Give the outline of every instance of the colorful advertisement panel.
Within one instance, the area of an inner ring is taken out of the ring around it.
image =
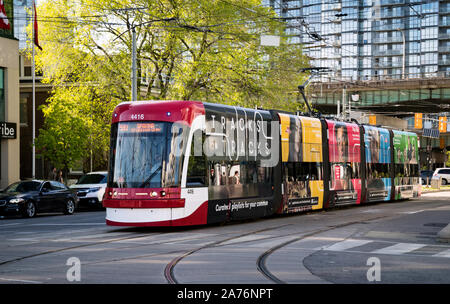
[[[390,173],[391,159],[390,134],[388,130],[386,129],[369,126],[364,126],[364,138],[366,165],[367,187],[367,200],[370,201],[390,200],[392,183],[391,182]]]
[[[323,160],[322,147],[322,133],[321,124],[319,119],[311,118],[279,113],[281,129],[281,145],[284,195],[283,197],[284,205],[283,212],[296,212],[314,209],[321,209],[323,205],[323,188],[322,165]]]
[[[418,138],[416,133],[393,130],[394,161],[395,170],[394,186],[395,184],[395,199],[401,199],[414,197],[418,196],[419,188],[418,143]]]
[[[330,191],[334,191],[333,195],[335,204],[355,202],[360,204],[361,200],[361,171],[360,165],[361,161],[360,146],[360,133],[359,126],[355,124],[342,122],[330,121],[327,120],[328,132],[328,141],[330,168]]]

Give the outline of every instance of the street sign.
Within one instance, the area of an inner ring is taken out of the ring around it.
[[[280,44],[280,38],[279,36],[269,35],[261,35],[260,40],[260,44],[263,46],[274,46],[278,47]]]
[[[16,123],[4,122],[0,122],[0,138],[3,139],[16,139],[17,137],[17,125]]]
[[[415,113],[414,124],[414,128],[418,129],[422,129],[423,128],[422,117],[423,119],[423,114],[421,113]]]
[[[445,133],[447,130],[447,117],[439,117],[439,132],[441,133]]]

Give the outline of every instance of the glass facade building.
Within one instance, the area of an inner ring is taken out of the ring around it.
[[[290,37],[291,43],[299,43],[304,45],[305,54],[311,58],[311,65],[318,67],[331,67],[334,71],[328,76],[330,81],[341,80],[374,80],[433,77],[450,77],[450,1],[384,0],[270,0],[266,0],[262,3],[272,7],[288,24],[287,33]]]
[[[27,37],[26,32],[26,28],[29,23],[32,22],[32,15],[31,11],[33,3],[32,0],[13,0],[14,8],[14,26],[15,28],[14,37],[19,40],[19,46],[20,50],[24,50],[26,47]]]

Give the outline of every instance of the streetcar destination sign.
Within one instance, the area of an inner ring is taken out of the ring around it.
[[[17,137],[17,125],[16,123],[4,122],[0,122],[0,138],[3,139],[16,139]]]

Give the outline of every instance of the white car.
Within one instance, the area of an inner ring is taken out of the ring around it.
[[[76,184],[69,187],[72,189],[76,189],[79,200],[79,206],[102,206],[102,201],[104,193],[106,188],[107,182],[107,171],[99,171],[97,172],[91,172],[84,175],[80,178]]]
[[[433,179],[437,179],[442,178],[442,185],[446,185],[450,183],[450,168],[437,168],[434,172],[432,178]]]

